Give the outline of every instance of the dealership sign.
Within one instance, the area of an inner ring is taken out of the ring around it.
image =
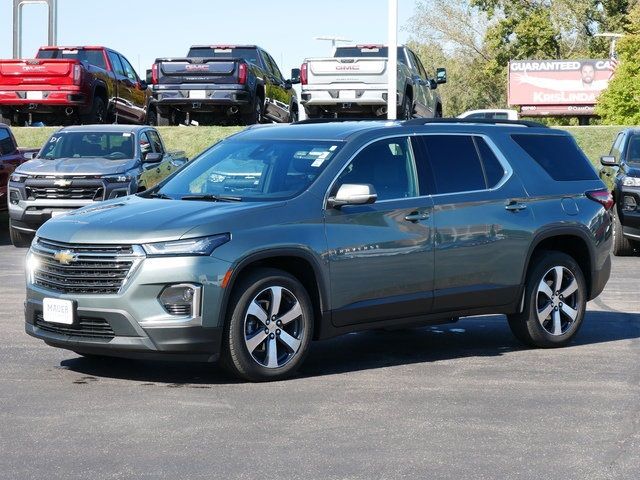
[[[512,106],[520,106],[523,115],[534,116],[592,115],[598,95],[606,88],[613,72],[610,60],[529,60],[525,61],[510,61],[509,66],[508,91],[508,103]]]

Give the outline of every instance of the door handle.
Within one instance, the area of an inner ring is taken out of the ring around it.
[[[425,213],[413,212],[412,213],[405,216],[405,220],[411,222],[415,223],[420,221],[422,220],[426,220],[429,218],[429,214]]]
[[[510,201],[505,207],[506,210],[516,212],[523,210],[527,208],[526,204],[515,201]]]

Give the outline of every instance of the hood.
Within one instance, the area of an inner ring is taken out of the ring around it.
[[[636,164],[632,165],[634,166],[627,165],[626,172],[624,173],[628,176],[635,177],[640,177],[640,165]]]
[[[88,175],[95,176],[117,174],[124,173],[135,166],[136,160],[131,159],[113,160],[97,157],[89,158],[62,158],[53,160],[36,158],[22,164],[16,171],[19,173],[33,175]]]
[[[269,217],[261,214],[267,210],[280,207],[286,202],[255,203],[257,202],[237,203],[173,200],[142,198],[136,195],[102,202],[76,210],[66,215],[54,218],[48,221],[38,230],[37,235],[50,240],[69,243],[120,244],[136,244],[189,238],[188,232],[198,229],[198,236],[211,235],[233,231],[236,226],[246,225],[248,215],[253,217],[251,221],[256,221],[255,216]]]

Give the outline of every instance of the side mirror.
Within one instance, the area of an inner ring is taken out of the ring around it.
[[[26,152],[28,153],[24,153],[23,156],[25,159],[26,160],[31,160],[35,158],[37,154],[37,152]]]
[[[159,153],[151,152],[144,156],[142,162],[145,163],[157,163],[163,160],[163,154]]]
[[[361,205],[374,203],[377,199],[377,194],[374,187],[368,184],[342,184],[339,188],[335,196],[328,199],[328,207],[340,209],[339,208],[346,205]]]
[[[138,83],[141,90],[146,90],[148,87],[148,83],[146,81],[142,80],[141,79]]]
[[[445,68],[437,68],[436,71],[436,83],[439,84],[443,84],[447,82],[447,73]]]
[[[291,89],[292,87],[292,81],[290,80],[285,80],[284,88],[287,90]]]
[[[429,79],[429,85],[430,89],[435,90],[437,88],[438,84],[438,82],[437,81],[433,79]]]
[[[152,69],[147,69],[146,72],[146,80],[145,80],[147,84],[152,84]]]
[[[619,165],[615,157],[616,156],[607,155],[606,156],[602,156],[600,157],[600,161],[601,165],[614,167]]]
[[[290,79],[291,84],[299,84],[300,82],[300,69],[298,68],[293,68],[291,71],[291,81]]]

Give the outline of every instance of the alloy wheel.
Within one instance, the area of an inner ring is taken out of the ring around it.
[[[567,332],[576,321],[582,300],[582,293],[575,277],[569,269],[563,266],[555,266],[548,270],[542,278],[538,286],[536,296],[537,317],[544,330],[554,336],[560,336]]]
[[[298,352],[302,343],[305,318],[299,301],[291,291],[281,286],[271,286],[258,293],[249,304],[244,320],[244,338],[246,348],[253,360],[263,367],[275,369],[283,366],[290,362]]]

